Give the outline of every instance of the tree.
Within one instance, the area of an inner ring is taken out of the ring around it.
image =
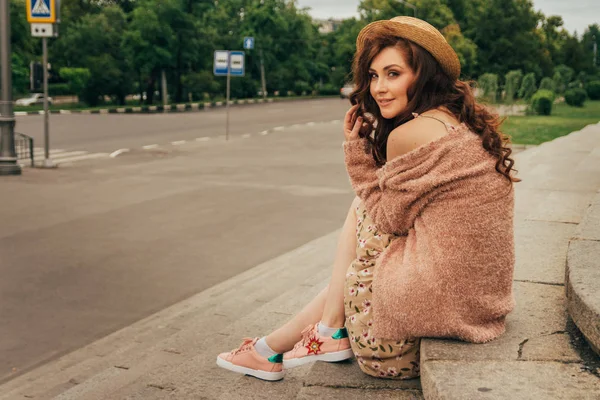
[[[477,66],[477,47],[471,40],[464,37],[460,31],[460,27],[456,24],[452,24],[443,29],[442,32],[448,42],[457,53],[461,66],[461,75],[469,78],[474,76]]]
[[[526,71],[533,71],[537,76],[541,76],[550,69],[552,62],[548,55],[543,53],[541,44],[542,39],[536,31],[536,27],[542,15],[534,12],[532,3],[528,0],[486,0],[486,6],[477,19],[473,31],[473,40],[478,48],[478,57],[479,63],[477,69],[478,75],[487,72],[494,73],[504,76],[509,70],[518,69]]]

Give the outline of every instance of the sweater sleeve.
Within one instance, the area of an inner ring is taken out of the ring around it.
[[[367,143],[366,138],[344,142],[345,162],[347,171],[353,188],[357,195],[364,203],[369,215],[380,229],[385,232],[403,235],[414,225],[414,221],[436,194],[444,190],[444,185],[450,181],[447,171],[438,170],[439,162],[444,156],[444,149],[433,146],[424,146],[397,158],[387,163],[382,168],[378,168],[371,154],[365,151]]]

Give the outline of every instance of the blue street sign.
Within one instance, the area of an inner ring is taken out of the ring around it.
[[[56,0],[27,0],[27,18],[29,23],[56,23]]]
[[[215,76],[226,76],[228,71],[228,52],[229,54],[229,60],[230,76],[245,76],[245,53],[242,51],[236,51],[218,50],[214,52],[214,62],[213,71]]]
[[[245,37],[244,40],[244,49],[253,49],[254,47],[254,38],[252,37]]]

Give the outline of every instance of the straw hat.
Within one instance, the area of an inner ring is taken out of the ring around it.
[[[424,21],[416,18],[405,16],[400,16],[387,20],[382,20],[373,22],[364,27],[358,35],[356,44],[357,52],[361,51],[373,34],[382,28],[392,29],[395,35],[411,41],[419,45],[429,52],[439,63],[444,71],[453,79],[458,79],[460,75],[460,63],[457,55],[453,49],[447,42],[441,33],[435,27]]]

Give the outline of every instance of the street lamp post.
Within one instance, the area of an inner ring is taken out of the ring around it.
[[[13,111],[12,96],[11,67],[10,30],[10,18],[8,4],[8,0],[0,0],[0,64],[1,68],[0,89],[0,175],[21,175],[21,168],[17,163],[17,158],[15,149],[14,132],[15,120]]]
[[[417,7],[407,2],[402,0],[397,0],[401,3],[413,9],[415,19],[417,16]]]

